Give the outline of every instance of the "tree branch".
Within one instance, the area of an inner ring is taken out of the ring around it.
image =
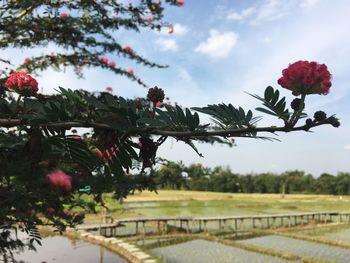
[[[271,133],[280,132],[305,131],[309,131],[311,128],[327,124],[331,124],[327,118],[326,120],[308,125],[304,125],[292,128],[284,126],[278,127],[273,126],[267,127],[250,127],[244,128],[223,130],[195,131],[183,131],[161,130],[155,127],[137,128],[133,128],[125,131],[125,133],[131,136],[139,134],[149,134],[163,136],[168,136],[182,138],[190,138],[208,136],[235,137],[243,137],[241,136],[250,133],[265,132]],[[17,119],[0,119],[0,127],[10,128],[22,125],[33,126],[38,126],[65,129],[69,129],[73,127],[78,128],[92,128],[109,129],[113,130],[116,129],[106,124],[93,122],[84,122],[76,121],[48,123],[37,124],[33,125],[23,120]],[[246,136],[249,137],[255,137],[253,136]]]

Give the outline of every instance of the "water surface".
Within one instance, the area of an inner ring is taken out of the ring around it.
[[[98,263],[128,263],[125,259],[113,253],[102,247],[82,241],[78,240],[71,240],[65,237],[61,236],[50,236],[42,239],[42,246],[36,246],[38,251],[26,251],[16,256],[16,260],[21,260],[27,263],[40,263],[44,262],[51,263]]]

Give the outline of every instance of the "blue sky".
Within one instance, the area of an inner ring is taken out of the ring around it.
[[[233,171],[242,173],[253,172],[281,172],[293,169],[299,169],[318,176],[322,171],[335,174],[340,171],[350,172],[350,118],[349,93],[350,49],[350,2],[346,0],[212,0],[186,0],[184,7],[169,7],[166,12],[166,20],[174,24],[174,34],[167,34],[166,29],[160,33],[145,31],[138,34],[121,30],[116,35],[122,44],[129,45],[138,52],[153,61],[170,65],[169,69],[149,69],[109,54],[108,57],[116,60],[118,66],[127,67],[132,66],[136,74],[143,78],[147,84],[161,86],[172,101],[185,106],[204,106],[208,104],[224,102],[250,109],[259,106],[258,102],[244,92],[262,94],[266,86],[271,85],[275,87],[283,69],[297,60],[311,60],[326,64],[333,76],[333,85],[328,96],[312,95],[307,98],[307,111],[311,115],[319,109],[331,114],[336,113],[342,124],[338,129],[326,126],[314,130],[312,134],[303,132],[279,135],[280,142],[270,142],[248,139],[236,139],[237,147],[214,146],[199,144],[198,147],[205,157],[200,159],[189,147],[175,141],[169,141],[159,151],[159,155],[175,161],[182,160],[186,163],[198,162],[208,166],[222,165],[231,167]],[[68,88],[83,88],[93,91],[103,90],[108,86],[112,86],[115,94],[128,97],[145,96],[146,90],[127,79],[102,70],[84,70],[85,79],[79,81],[70,69],[64,75],[50,70],[38,77],[39,85],[45,93],[51,93],[59,85]],[[31,54],[40,54],[43,49],[37,49],[33,51],[1,50],[1,57],[15,57],[20,61]],[[266,117],[260,125],[280,125],[280,122]],[[280,90],[290,102],[293,98],[290,92],[281,88]],[[50,50],[55,51],[53,46],[44,49]]]

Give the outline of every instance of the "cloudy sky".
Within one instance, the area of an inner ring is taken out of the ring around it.
[[[138,52],[153,61],[170,65],[168,69],[151,69],[133,64],[129,61],[110,55],[120,66],[127,67],[132,66],[136,74],[144,79],[149,85],[162,87],[171,100],[185,106],[204,106],[208,104],[224,102],[250,109],[259,106],[258,102],[244,92],[262,94],[266,86],[271,85],[275,87],[283,69],[297,60],[309,60],[326,64],[333,76],[333,85],[328,96],[312,95],[307,98],[307,112],[311,115],[318,110],[323,110],[329,114],[337,113],[342,125],[337,129],[327,125],[314,130],[314,134],[303,132],[279,135],[280,142],[272,142],[248,139],[237,139],[237,147],[214,146],[199,144],[198,147],[205,157],[200,159],[189,147],[171,140],[160,149],[159,154],[171,160],[182,160],[186,163],[198,162],[211,167],[218,165],[230,166],[234,172],[281,172],[293,169],[303,170],[316,176],[324,172],[335,174],[340,171],[350,172],[350,108],[349,104],[350,62],[350,2],[346,0],[214,0],[186,0],[184,6],[167,8],[165,19],[174,24],[174,33],[169,35],[166,31],[158,33],[146,31],[139,34],[123,31],[118,32],[117,36],[122,44],[129,45]],[[65,74],[49,71],[38,78],[39,84],[45,93],[51,93],[59,85],[68,88],[83,88],[93,91],[103,90],[108,86],[112,86],[115,94],[128,97],[145,96],[146,90],[129,80],[105,71],[96,70],[85,70],[85,79],[79,81],[69,69]],[[43,51],[39,49],[34,51],[0,51],[2,57],[10,56],[20,60],[32,53],[39,53]],[[266,118],[262,125],[279,125],[281,122]],[[293,98],[288,90],[280,90],[290,102]]]

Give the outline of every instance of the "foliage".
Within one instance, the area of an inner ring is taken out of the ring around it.
[[[305,172],[296,170],[292,171],[287,171],[283,173],[267,173],[241,174],[232,172],[230,168],[225,168],[220,166],[212,168],[204,167],[200,164],[192,164],[186,167],[182,162],[178,163],[169,161],[164,165],[160,166],[154,173],[156,183],[159,189],[172,189],[176,190],[181,189],[203,191],[235,193],[283,193],[283,187],[286,194],[297,194],[297,193],[337,195],[350,195],[350,173],[339,173],[335,176],[330,174],[324,173],[316,178],[310,174],[306,174]]]
[[[272,113],[286,121],[284,126],[256,127],[261,117],[255,116],[252,111],[230,105],[222,104],[189,108],[167,105],[163,108],[158,107],[155,98],[164,99],[164,90],[157,88],[150,90],[148,99],[128,99],[105,92],[96,94],[81,90],[75,90],[59,87],[56,94],[50,95],[37,94],[32,80],[29,88],[26,80],[30,75],[19,74],[20,70],[33,75],[50,67],[59,70],[72,65],[80,77],[83,67],[98,67],[107,69],[136,81],[143,86],[148,86],[129,69],[121,68],[107,58],[107,54],[118,54],[149,67],[164,67],[144,58],[131,48],[118,42],[113,33],[121,29],[138,31],[142,28],[158,29],[169,25],[162,20],[165,3],[141,0],[134,4],[124,4],[114,0],[51,1],[37,0],[24,1],[4,0],[0,6],[0,48],[5,49],[13,47],[22,49],[53,45],[65,51],[61,53],[49,53],[25,59],[23,64],[16,67],[4,59],[0,60],[4,65],[0,81],[0,202],[0,240],[2,253],[20,246],[15,236],[13,244],[9,233],[20,228],[33,234],[37,225],[52,225],[62,232],[67,225],[73,226],[83,221],[83,215],[70,212],[75,206],[93,210],[96,203],[103,205],[102,192],[114,192],[115,198],[120,199],[137,190],[156,190],[155,173],[152,168],[156,161],[157,150],[169,137],[185,142],[199,154],[194,142],[225,142],[232,145],[232,138],[241,137],[272,139],[260,133],[303,131],[325,124],[339,126],[339,122],[334,116],[310,119],[306,124],[296,125],[303,115],[300,108],[289,111],[284,98],[275,102],[278,91],[268,87],[265,92],[264,104]],[[169,184],[176,187],[183,183],[178,170],[169,166],[168,177],[174,173],[179,181],[174,181]],[[46,176],[54,172],[62,175],[66,183],[55,183]],[[199,113],[205,114],[213,119],[213,123],[201,124]],[[219,189],[226,177],[218,174],[215,189]],[[91,202],[81,199],[82,192],[88,192],[92,198]],[[86,133],[78,135],[74,128],[90,128]],[[167,4],[180,5],[184,1],[165,0]],[[22,75],[17,77],[7,85],[3,84],[14,74]],[[198,174],[196,169],[189,169],[188,174]],[[31,87],[35,92],[25,93]],[[305,94],[301,94],[304,105]],[[33,240],[40,240],[35,234]]]

